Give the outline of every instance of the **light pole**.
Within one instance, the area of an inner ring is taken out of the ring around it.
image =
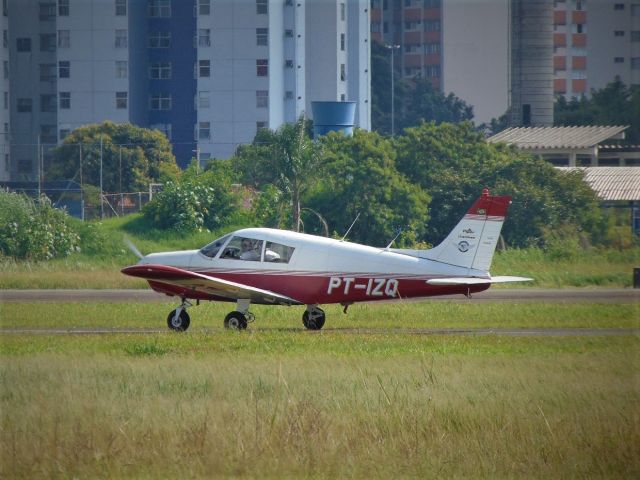
[[[394,45],[385,45],[385,48],[389,49],[391,53],[390,69],[391,79],[391,136],[394,136],[395,130],[395,105],[394,74],[394,51],[400,48],[400,45]]]

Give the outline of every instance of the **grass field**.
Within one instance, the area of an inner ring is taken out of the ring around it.
[[[218,327],[229,305],[205,304],[191,310],[193,328],[184,334],[152,333],[93,335],[1,334],[0,339],[0,478],[284,478],[452,478],[561,478],[574,477],[637,478],[640,474],[640,343],[638,335],[542,337],[419,335],[394,331],[391,327],[545,327],[640,328],[640,319],[636,305],[428,304],[355,305],[346,317],[336,308],[327,308],[329,331],[305,332],[300,321],[301,308],[255,308],[259,321],[246,332],[227,332]],[[169,304],[50,304],[0,304],[0,328],[163,327]],[[352,332],[354,326],[377,326],[384,330],[366,334]]]

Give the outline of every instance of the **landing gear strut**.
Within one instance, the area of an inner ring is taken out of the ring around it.
[[[307,305],[307,310],[303,314],[302,320],[305,327],[310,330],[320,330],[323,326],[325,322],[325,312],[320,308],[316,305]]]
[[[229,313],[224,320],[224,328],[232,330],[243,330],[247,328],[248,323],[254,320],[254,316],[249,310],[250,300],[246,299],[238,299],[237,301],[236,310]]]
[[[190,318],[187,312],[187,308],[193,305],[185,299],[183,299],[182,303],[179,307],[175,309],[170,312],[167,318],[167,324],[170,329],[177,332],[182,332],[186,331],[189,327],[190,323]]]

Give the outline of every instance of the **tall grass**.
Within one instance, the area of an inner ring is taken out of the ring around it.
[[[398,355],[371,361],[367,355],[338,356],[311,354],[288,356],[263,354],[181,355],[158,351],[159,346],[132,350],[128,355],[42,354],[3,357],[0,372],[1,391],[0,474],[1,478],[72,477],[209,478],[213,477],[286,478],[511,477],[559,478],[574,477],[637,477],[640,473],[640,429],[637,343],[613,341],[610,347],[595,351],[585,342],[581,353],[477,355],[471,347],[466,353],[443,355],[426,350],[420,355]]]

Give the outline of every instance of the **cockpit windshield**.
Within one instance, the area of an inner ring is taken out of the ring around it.
[[[216,256],[219,251],[229,238],[232,235],[226,235],[212,242],[201,249],[200,253],[208,257],[212,258],[216,257]]]

